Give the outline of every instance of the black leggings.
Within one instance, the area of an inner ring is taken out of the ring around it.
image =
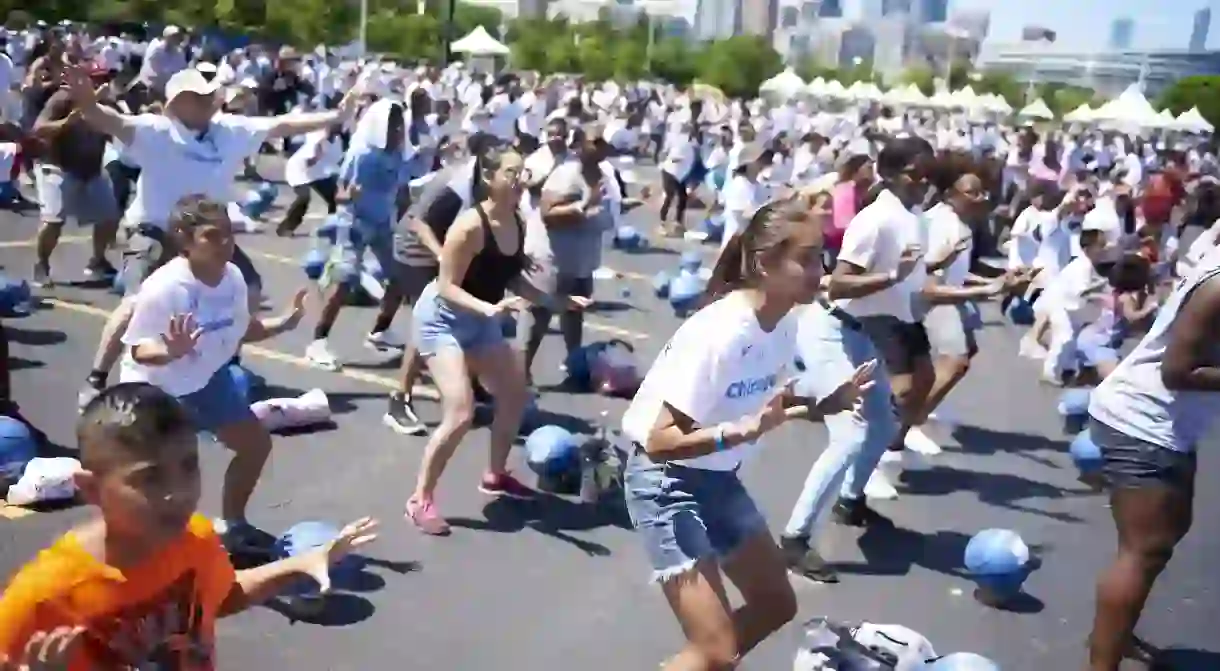
[[[684,184],[668,172],[662,171],[662,183],[664,191],[664,199],[660,211],[660,218],[663,223],[667,219],[671,203],[676,202],[675,222],[680,224],[684,222],[687,205],[688,192]]]
[[[105,165],[105,169],[110,179],[113,193],[119,212],[126,209],[132,195],[133,189],[140,175],[140,168],[128,166],[117,159]]]
[[[284,234],[291,234],[299,227],[307,211],[311,198],[311,190],[317,192],[327,205],[328,215],[336,212],[337,176],[331,176],[310,183],[294,187],[294,199],[288,208],[282,221],[277,228],[277,233]]]

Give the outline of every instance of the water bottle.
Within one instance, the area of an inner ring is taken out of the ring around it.
[[[609,412],[603,411],[595,435],[581,446],[580,452],[581,466],[580,497],[583,503],[594,504],[600,500],[602,489],[601,478],[599,472],[606,459],[606,454],[610,446],[606,425],[606,418]]]

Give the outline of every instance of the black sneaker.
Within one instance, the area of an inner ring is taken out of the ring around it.
[[[90,261],[87,265],[84,271],[86,278],[96,280],[111,280],[118,273],[117,269],[104,259]]]
[[[32,282],[33,286],[45,288],[53,286],[53,281],[51,277],[51,271],[48,263],[42,263],[40,262],[35,264],[33,271],[33,277]]]
[[[398,433],[406,435],[423,435],[427,432],[427,428],[419,418],[413,407],[411,399],[402,393],[394,393],[389,396],[387,412],[383,416],[383,423]]]
[[[825,583],[839,583],[839,576],[820,555],[816,550],[809,547],[806,539],[800,538],[781,537],[779,544],[788,568],[792,573],[816,582]]]
[[[840,498],[832,510],[832,516],[838,524],[855,527],[865,527],[877,525],[893,525],[889,519],[868,506],[864,498],[854,499]]]

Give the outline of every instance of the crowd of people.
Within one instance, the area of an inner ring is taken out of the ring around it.
[[[710,91],[643,83],[588,84],[577,79],[340,61],[331,53],[251,48],[210,55],[172,25],[146,45],[68,25],[7,34],[0,64],[13,180],[33,179],[40,222],[31,280],[53,285],[52,258],[67,219],[93,224],[88,276],[117,279],[125,297],[108,319],[80,397],[78,490],[101,515],[64,536],[16,574],[0,598],[0,651],[17,664],[65,663],[71,669],[213,667],[214,620],[270,597],[301,573],[327,584],[326,566],[376,538],[375,521],[359,519],[316,553],[235,572],[228,556],[264,552],[275,539],[247,520],[247,507],[274,443],[227,373],[243,346],[311,323],[313,336],[303,355],[321,369],[343,367],[328,339],[367,252],[387,277],[367,345],[403,355],[399,387],[387,400],[386,426],[428,440],[405,517],[425,535],[449,533],[435,494],[446,465],[472,426],[476,405],[494,398],[490,453],[478,489],[488,495],[527,498],[535,492],[508,471],[509,454],[531,395],[533,360],[556,312],[566,350],[578,350],[607,234],[652,198],[636,162],[651,158],[660,168],[659,236],[680,237],[693,229],[687,208],[698,198],[723,222],[722,244],[700,309],[682,323],[648,370],[623,417],[626,503],[653,572],[685,635],[684,647],[662,669],[726,669],[797,615],[789,572],[820,582],[838,581],[817,543],[826,522],[883,529],[888,520],[867,502],[900,496],[892,476],[907,451],[933,456],[942,450],[923,430],[978,356],[979,303],[993,298],[1035,313],[1021,347],[1051,385],[1093,387],[1089,431],[1103,454],[1119,548],[1100,576],[1087,670],[1116,671],[1124,658],[1149,654],[1133,632],[1153,583],[1190,527],[1197,444],[1217,407],[1220,378],[1207,334],[1220,323],[1216,160],[1205,138],[1149,138],[1089,129],[1035,129],[957,114],[927,115],[865,105],[832,110],[802,101],[738,101]],[[260,152],[283,152],[293,198],[274,233],[292,237],[302,226],[313,192],[350,222],[326,264],[316,311],[300,292],[278,317],[263,317],[260,274],[235,241],[234,181],[256,173]],[[824,422],[830,433],[780,534],[773,534],[737,473],[768,433],[791,419]],[[222,479],[222,514],[212,522],[201,515],[196,431],[209,431],[234,454]],[[412,392],[426,375],[439,393],[440,422],[429,428],[419,418]],[[403,306],[411,308],[411,338],[398,341],[389,327]],[[522,352],[505,336],[505,321],[527,321]],[[730,611],[724,576],[740,591],[745,605]],[[161,626],[158,640],[127,636]],[[1001,250],[1007,264],[983,262]]]

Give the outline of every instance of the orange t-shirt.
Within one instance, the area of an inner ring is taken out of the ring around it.
[[[214,627],[219,609],[235,583],[235,570],[208,519],[195,514],[183,534],[136,569],[125,573],[99,561],[85,550],[71,531],[20,570],[0,597],[0,652],[18,658],[32,634],[66,626],[85,626],[84,641],[68,668],[74,671],[106,671],[151,667],[189,671],[210,671],[215,668]]]

